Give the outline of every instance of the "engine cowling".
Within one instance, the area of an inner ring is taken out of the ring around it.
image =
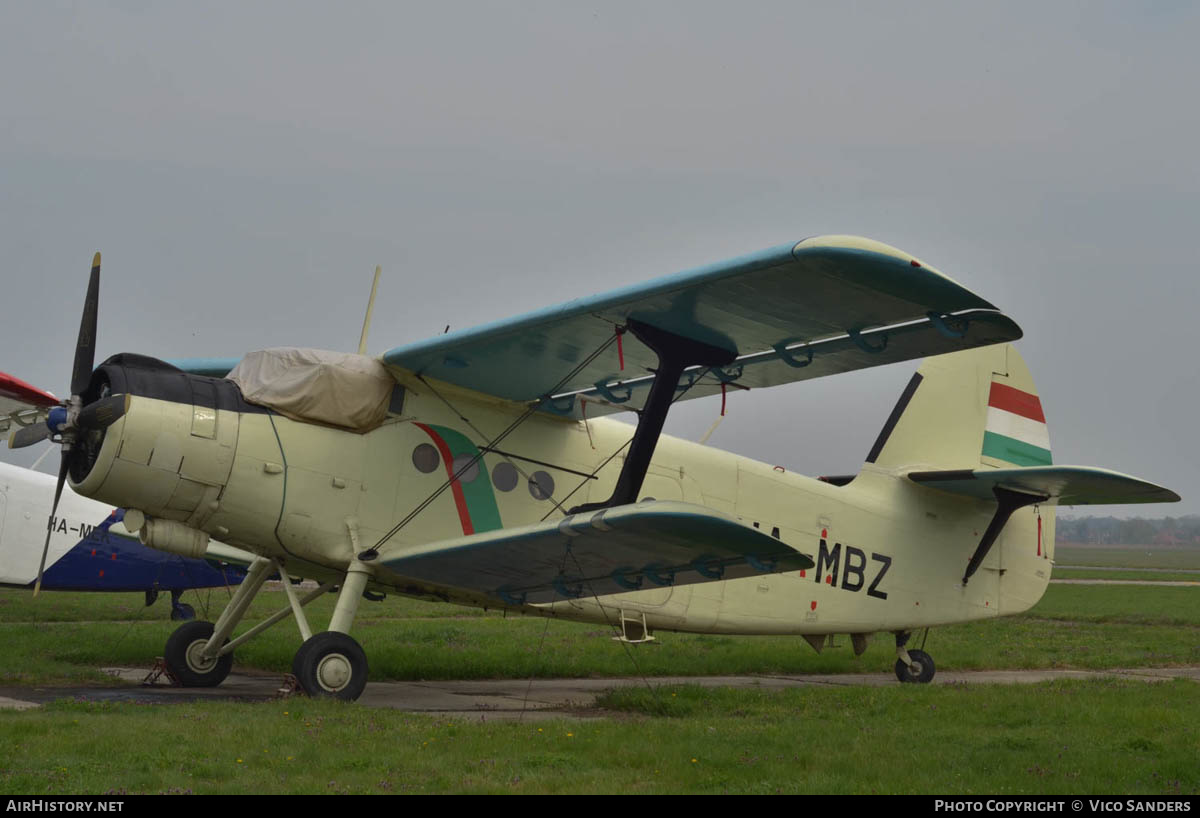
[[[199,530],[219,508],[221,494],[229,479],[237,447],[240,413],[267,411],[244,401],[236,385],[228,380],[189,374],[156,359],[124,353],[107,359],[94,373],[84,400],[95,400],[111,394],[131,394],[129,409],[115,424],[78,440],[70,462],[70,481],[75,492],[121,507],[139,509],[151,517],[175,521]]]

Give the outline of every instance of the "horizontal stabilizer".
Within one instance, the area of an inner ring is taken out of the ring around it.
[[[425,545],[399,556],[381,559],[382,567],[401,576],[438,585],[482,592],[508,604],[545,603],[571,598],[586,597],[810,568],[814,561],[775,538],[719,512],[687,503],[653,501],[605,509],[523,527],[498,530]]]
[[[1016,492],[1047,497],[1046,505],[1082,505],[1178,502],[1181,498],[1173,491],[1137,478],[1100,468],[1076,466],[1037,466],[1023,468],[929,471],[908,473],[908,478],[920,484],[955,494],[989,500],[996,500],[995,488]]]

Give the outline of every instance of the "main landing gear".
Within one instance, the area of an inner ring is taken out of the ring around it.
[[[172,609],[170,617],[173,621],[190,621],[195,619],[195,610],[193,606],[187,603],[182,602],[180,598],[182,592],[178,590],[171,590],[171,603]]]
[[[927,683],[931,681],[935,673],[935,665],[930,655],[919,649],[906,650],[905,646],[911,636],[911,632],[897,632],[895,635],[897,660],[895,666],[895,673],[901,683]]]
[[[299,597],[280,564],[274,559],[257,558],[216,623],[190,621],[173,632],[166,644],[164,660],[171,672],[187,687],[212,687],[221,683],[231,670],[234,649],[289,615],[293,615],[299,628],[303,642],[293,659],[293,672],[303,690],[311,696],[356,700],[365,688],[368,669],[365,652],[348,633],[370,576],[370,567],[356,560],[349,566],[340,589],[329,631],[312,635],[302,607],[332,589],[334,583],[327,583]],[[230,636],[267,578],[276,572],[281,577],[290,604],[231,641]]]
[[[171,598],[171,609],[170,620],[175,621],[187,621],[195,619],[195,611],[192,605],[181,602],[182,590],[170,590]],[[145,604],[148,607],[154,604],[160,592],[156,589],[149,589],[144,592]]]

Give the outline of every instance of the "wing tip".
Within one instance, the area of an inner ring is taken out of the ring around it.
[[[987,495],[986,487],[993,484],[1020,491],[1042,491],[1050,494],[1052,503],[1061,506],[1090,505],[1124,505],[1179,502],[1183,499],[1178,493],[1157,484],[1130,475],[1099,467],[1070,465],[1049,465],[991,469],[971,469],[910,472],[905,475],[910,481],[953,494],[983,498]],[[1097,486],[1109,489],[1099,491]]]
[[[861,253],[868,253],[891,259],[940,279],[956,288],[960,297],[965,294],[974,300],[960,308],[968,308],[999,310],[996,306],[943,272],[901,249],[877,240],[851,234],[830,234],[806,238],[795,244],[792,251],[794,257],[800,258],[806,251],[837,250]]]

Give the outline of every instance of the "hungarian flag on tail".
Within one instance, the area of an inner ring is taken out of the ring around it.
[[[1040,402],[1036,395],[993,380],[990,390],[985,429],[981,456],[993,458],[1019,466],[1043,466],[1052,464],[1047,426]]]

